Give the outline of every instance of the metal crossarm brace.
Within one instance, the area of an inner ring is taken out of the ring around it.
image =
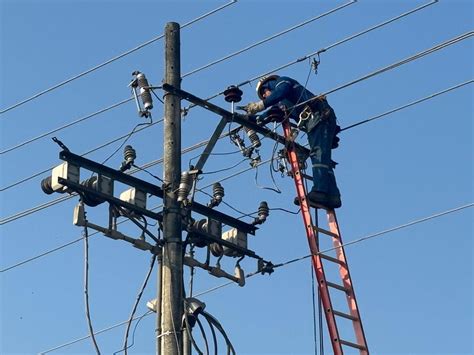
[[[249,128],[260,134],[285,145],[289,142],[284,137],[268,129],[248,120],[245,116],[237,113],[232,113],[222,108],[185,91],[168,84],[164,84],[163,87],[164,90],[180,97],[192,103],[215,113],[230,122],[234,122]],[[309,150],[307,148],[295,143],[296,148],[308,154],[309,154]]]
[[[159,187],[150,183],[137,178],[101,164],[64,150],[59,153],[60,160],[61,159],[75,165],[111,178],[112,180],[119,181],[125,184],[136,188],[144,192],[158,197],[163,199],[163,190]],[[252,225],[196,202],[193,202],[190,206],[191,210],[197,213],[213,219],[222,221],[222,223],[235,228],[243,232],[255,235],[255,232],[258,228]],[[123,201],[115,197],[106,195],[88,188],[82,185],[73,183],[67,180],[61,179],[61,183],[73,189],[73,190],[86,192],[117,205],[136,211],[142,214],[161,221],[162,216],[161,213],[154,213]]]

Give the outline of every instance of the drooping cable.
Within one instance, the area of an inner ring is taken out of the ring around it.
[[[221,333],[224,338],[228,348],[227,354],[236,354],[235,350],[226,333],[219,321],[214,317],[206,311],[202,311],[201,314],[210,322],[214,325],[217,330]]]
[[[150,266],[144,281],[136,298],[136,300],[134,304],[127,324],[125,333],[124,338],[124,344],[122,349],[115,353],[114,354],[124,351],[125,355],[127,355],[128,351],[128,339],[130,327],[135,314],[137,308],[143,293],[147,285],[150,276],[153,270],[156,259],[156,255],[153,255],[151,259]]]
[[[85,309],[87,321],[88,326],[89,334],[93,343],[97,355],[101,354],[97,343],[93,329],[92,322],[90,314],[89,297],[89,245],[88,240],[89,236],[88,235],[87,220],[85,220],[83,239],[84,239],[84,293]]]
[[[203,353],[202,351],[197,344],[192,334],[191,327],[189,321],[189,317],[186,311],[184,314],[185,326],[186,324],[185,328],[188,336],[194,348],[198,353],[199,355],[203,355]]]
[[[89,74],[101,68],[135,52],[159,40],[160,39],[164,38],[164,33],[133,48],[110,59],[76,75],[38,93],[30,97],[16,103],[0,111],[0,115],[27,103],[43,95],[59,88],[71,82]],[[231,0],[231,1],[192,20],[182,25],[181,29],[185,28],[196,22],[197,22],[229,6],[237,2],[237,0]]]
[[[196,322],[198,325],[198,326],[200,329],[205,345],[206,349],[206,355],[209,355],[209,346],[206,334],[203,326],[201,321],[200,321],[199,317],[196,317]]]
[[[214,355],[218,355],[218,343],[216,333],[214,327],[214,325],[208,320],[210,319],[205,318],[208,323],[210,329],[212,334],[214,346]]]

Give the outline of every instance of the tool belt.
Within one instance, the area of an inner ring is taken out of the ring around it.
[[[308,133],[321,122],[326,120],[333,114],[333,110],[328,103],[324,94],[315,98],[308,103],[304,108],[299,115],[299,121],[297,125],[300,128],[304,128]],[[338,148],[340,139],[337,135],[341,130],[340,126],[336,124],[336,128],[332,143],[332,149]]]
[[[314,127],[321,121],[323,121],[329,117],[332,113],[332,109],[328,103],[325,95],[321,95],[314,98],[306,105],[299,115],[298,127],[305,127],[309,131]],[[308,120],[313,117],[316,121],[311,124],[312,127],[308,127]]]

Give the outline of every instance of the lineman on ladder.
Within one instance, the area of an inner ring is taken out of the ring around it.
[[[336,183],[334,172],[335,163],[331,158],[331,149],[337,145],[337,126],[335,113],[328,103],[325,97],[317,97],[292,78],[275,75],[270,75],[261,79],[256,85],[257,95],[261,100],[257,102],[252,102],[243,107],[250,116],[277,104],[287,115],[298,122],[298,127],[307,132],[312,164],[313,181],[314,185],[307,197],[311,205],[319,205],[329,209],[339,208],[341,204],[340,193]],[[293,107],[299,103],[303,102],[315,98],[305,105]],[[263,121],[268,111],[259,116],[259,120]]]

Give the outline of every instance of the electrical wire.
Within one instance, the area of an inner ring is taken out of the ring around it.
[[[341,131],[347,130],[354,127],[386,116],[404,109],[434,98],[438,96],[460,88],[466,85],[473,83],[474,80],[471,79],[441,91],[429,95],[385,112],[354,124],[343,128]],[[71,197],[65,196],[36,207],[11,216],[4,219],[0,220],[0,225],[8,223],[16,219],[38,211],[68,199]],[[44,256],[61,249],[82,239],[76,239],[76,240],[48,251],[37,256],[27,259],[0,271],[1,272],[7,271]],[[193,146],[188,149],[184,149],[182,153],[204,146],[209,141],[204,141]],[[146,165],[147,168],[162,162],[162,158]],[[241,172],[243,173],[250,170],[253,168],[247,168]],[[221,182],[228,179],[227,177],[219,182]],[[268,160],[262,163],[270,162]],[[234,176],[236,175],[231,175],[229,178]],[[226,136],[225,134],[220,137]]]
[[[197,344],[193,336],[192,337],[191,327],[189,322],[189,318],[187,312],[185,312],[184,315],[185,322],[186,326],[185,328],[188,336],[191,341],[191,343],[195,349],[198,353],[198,355],[203,355],[203,353],[202,351]]]
[[[209,172],[202,172],[201,175],[208,175],[217,173],[233,169],[234,168],[246,161],[247,161],[247,158],[240,160],[239,162],[229,167],[224,168]]]
[[[38,353],[38,355],[41,355],[49,353],[60,349],[77,343],[87,339],[90,338],[90,335],[87,335],[62,344],[49,349]],[[124,325],[128,323],[129,319],[126,320],[118,323],[107,327],[95,332],[94,335],[98,335]],[[140,320],[147,316],[148,316],[154,312],[150,310],[139,316],[138,316],[133,320]]]
[[[119,352],[124,351],[124,354],[127,355],[128,351],[128,337],[131,324],[135,314],[137,308],[143,293],[147,285],[150,276],[153,270],[156,259],[156,255],[153,255],[151,259],[150,266],[145,278],[132,309],[126,329],[124,339],[124,343],[123,347]]]
[[[402,229],[417,224],[446,215],[452,213],[468,208],[473,207],[474,203],[470,203],[465,205],[461,206],[442,212],[426,217],[401,225],[378,232],[366,236],[349,242],[343,243],[339,246],[327,249],[314,254],[307,255],[284,262],[280,264],[274,265],[275,268],[288,265],[293,263],[299,261],[303,260],[312,256],[320,254],[354,244],[356,244],[366,240],[378,237],[388,233]]]
[[[84,294],[85,308],[87,321],[89,332],[90,337],[93,343],[96,353],[99,355],[101,354],[94,334],[90,313],[89,298],[89,253],[88,236],[87,219],[84,226],[84,285]]]
[[[343,128],[342,131],[373,120],[386,116],[390,114],[433,98],[464,86],[473,82],[473,80],[469,80],[462,83],[414,101],[365,120],[353,125]],[[35,256],[0,270],[0,273],[10,270],[35,260],[71,245],[83,239],[79,238]],[[13,220],[22,216],[27,215],[61,202],[70,198],[69,196],[64,196],[57,199],[23,212],[25,214],[17,214],[5,219],[0,220],[0,225],[8,223]],[[207,140],[187,148],[182,151],[183,154],[203,146],[209,141]],[[150,167],[162,162],[162,159],[160,159],[144,165],[143,167]],[[235,174],[231,175],[231,176],[219,181],[223,181],[235,176]],[[252,169],[253,168],[247,168],[240,173],[243,173]],[[220,139],[228,134],[221,135]],[[262,163],[270,161],[268,160]],[[134,171],[130,173],[136,172]]]
[[[356,0],[352,0],[324,13],[311,18],[289,28],[261,40],[232,53],[221,58],[213,61],[201,67],[195,69],[181,76],[184,78],[215,65],[247,51],[271,40],[281,36],[294,30],[302,27],[317,20],[327,16],[357,2]]]
[[[100,110],[77,119],[64,125],[29,139],[18,144],[8,148],[2,151],[0,151],[0,155],[16,150],[22,147],[30,144],[38,140],[47,136],[58,132],[62,130],[70,127],[85,121],[122,105],[134,99],[132,97],[127,99],[126,99],[109,106]]]
[[[236,353],[234,348],[221,324],[219,323],[217,319],[207,312],[201,310],[201,314],[216,327],[216,329],[220,331],[224,338],[228,347],[228,352],[226,353],[230,354],[231,353],[235,355]]]
[[[467,208],[473,207],[474,203],[471,203],[451,209],[404,224],[378,232],[366,236],[347,243],[341,244],[338,248],[361,242],[373,238],[375,238],[388,233],[417,224],[421,223],[444,216],[448,214],[455,213]],[[57,350],[87,339],[91,336],[89,335],[68,342],[39,353],[39,355],[45,354]],[[212,292],[235,283],[234,281],[229,281],[198,293],[193,296],[198,297]],[[282,267],[305,259],[312,256],[311,254],[275,265],[274,267]],[[97,335],[109,331],[127,323],[129,321],[127,320],[103,329],[93,334]],[[250,278],[261,273],[257,270],[246,275],[246,278]],[[135,318],[136,319],[146,317],[154,312],[149,311],[139,317]],[[320,253],[329,251],[336,248],[320,251]]]
[[[128,345],[127,349],[129,349],[133,347],[135,343],[135,333],[139,324],[141,321],[148,313],[146,313],[134,319],[137,319],[137,322],[135,324],[132,334],[132,343],[129,345]]]
[[[341,129],[341,132],[355,127],[372,121],[383,117],[401,110],[415,105],[422,102],[426,101],[435,97],[451,91],[472,83],[474,82],[472,79],[456,85],[451,87],[416,100],[409,103],[390,110],[367,119],[363,120],[351,125],[345,127]]]
[[[339,10],[357,2],[353,0],[325,13],[314,17],[280,32],[237,51],[222,58],[214,61],[183,75],[182,78],[189,76],[233,57],[244,52],[294,30],[299,28]],[[70,127],[109,110],[130,101],[134,99],[134,97],[130,98],[99,111],[76,120],[63,126],[57,128],[45,133],[4,150],[0,151],[0,155],[17,149],[28,144],[69,127]],[[155,97],[161,102],[164,103],[157,95],[154,90],[150,90]]]
[[[135,125],[135,127],[127,134],[125,138],[117,148],[104,160],[103,160],[101,164],[103,165],[113,157],[126,143],[131,137],[137,129],[141,126],[148,126],[152,124],[154,122],[152,121],[148,123],[142,123]]]
[[[474,35],[474,31],[469,31],[458,36],[452,38],[444,42],[438,44],[426,50],[419,52],[400,61],[396,62],[377,70],[356,79],[348,83],[346,83],[308,100],[305,101],[294,106],[294,108],[302,106],[312,101],[321,96],[329,95],[330,94],[353,85],[362,81],[396,68],[400,66],[421,58],[425,56],[469,38]]]
[[[69,83],[93,72],[97,70],[145,47],[163,38],[166,35],[161,34],[133,48],[110,59],[87,70],[80,73],[57,84],[51,87],[39,92],[30,97],[16,103],[0,111],[0,115],[5,113],[29,102],[41,96],[59,88]],[[231,0],[231,1],[194,19],[182,25],[181,29],[185,28],[196,22],[197,22],[229,6],[237,2],[237,0]]]
[[[210,329],[212,334],[214,346],[214,354],[217,355],[218,355],[218,345],[216,333],[214,327],[214,325],[206,318],[205,318],[208,323]]]
[[[313,326],[313,330],[314,350],[314,355],[318,355],[317,344],[317,335],[316,314],[316,308],[315,301],[316,303],[315,290],[315,283],[314,272],[312,264],[310,262],[311,272],[311,286],[312,302],[312,306]]]
[[[196,317],[196,321],[199,327],[205,344],[206,350],[206,355],[209,355],[209,347],[207,337],[203,326],[202,323],[199,319],[199,317]]]
[[[22,184],[47,172],[53,169],[56,166],[52,166],[48,168],[43,170],[42,170],[8,185],[2,188],[0,188],[0,192],[2,192]],[[92,153],[121,140],[127,137],[130,133],[129,132],[125,134],[115,138],[109,141],[89,150],[80,155],[85,156]],[[143,127],[136,129],[132,135],[140,132],[164,121],[163,117],[162,119],[156,121]]]
[[[344,84],[319,95],[320,96],[327,95],[329,94],[347,87],[359,82],[380,74],[386,71],[391,70],[397,67],[430,54],[447,46],[451,45],[468,38],[474,34],[473,30],[462,35],[437,45],[427,50],[418,53],[401,61],[397,62],[373,72],[366,75],[350,82]],[[20,182],[12,184],[6,188],[0,189],[0,191],[3,191],[10,187],[17,186]],[[294,106],[300,106],[308,102],[307,101]],[[454,87],[447,90],[448,91],[453,90],[458,87]],[[30,178],[21,180],[21,182],[29,180]],[[445,93],[442,92],[438,94]]]
[[[383,22],[375,25],[365,30],[359,32],[318,50],[297,59],[293,61],[278,67],[254,77],[246,80],[235,86],[240,87],[251,83],[254,81],[271,73],[279,71],[283,69],[311,58],[319,54],[358,37],[396,21],[409,15],[419,11],[438,2],[440,0],[434,0],[430,2],[415,8]],[[225,93],[222,90],[221,92],[214,94],[206,99],[207,101],[217,97]],[[187,111],[191,108],[197,106],[192,104],[183,110]]]

